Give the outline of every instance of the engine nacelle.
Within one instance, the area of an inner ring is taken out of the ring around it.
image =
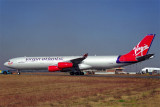
[[[73,64],[68,62],[59,62],[58,64],[58,68],[62,69],[65,68],[69,68],[73,67]]]
[[[56,71],[60,71],[65,68],[69,68],[73,67],[73,64],[68,62],[60,62],[59,61],[58,66],[50,66],[48,67],[48,71],[52,72]]]
[[[61,69],[56,66],[49,66],[48,69],[48,71],[52,72],[57,71],[63,70]]]

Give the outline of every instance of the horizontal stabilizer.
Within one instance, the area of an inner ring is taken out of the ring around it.
[[[148,54],[144,56],[139,56],[136,58],[138,62],[143,61],[152,57],[154,54]]]

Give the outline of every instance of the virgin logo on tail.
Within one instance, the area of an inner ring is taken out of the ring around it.
[[[149,49],[149,46],[145,44],[143,44],[145,45],[140,47],[139,44],[137,46],[133,48],[134,52],[135,52],[135,56],[143,56],[144,54],[143,53],[144,51]]]
[[[118,63],[121,62],[136,62],[137,61],[137,57],[141,57],[147,55],[148,52],[153,40],[155,36],[154,34],[149,34],[151,35],[148,35],[142,39],[142,41],[138,43],[139,44],[135,46],[129,53],[122,55],[119,56],[117,61]]]
[[[149,50],[149,46],[150,47],[152,42],[155,35],[151,34],[152,35],[148,35],[143,39],[142,40],[142,41],[138,43],[138,45],[133,48],[134,55],[137,56],[143,56],[147,54]]]

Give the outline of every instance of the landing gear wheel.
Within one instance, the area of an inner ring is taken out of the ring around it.
[[[80,75],[84,75],[84,72],[80,72]]]
[[[75,73],[74,72],[70,72],[70,75],[74,75]]]
[[[80,75],[80,73],[79,72],[75,72],[75,75]]]
[[[19,75],[22,73],[18,72],[16,73]]]
[[[20,70],[16,69],[18,70],[16,70],[18,75],[22,74],[21,73]]]

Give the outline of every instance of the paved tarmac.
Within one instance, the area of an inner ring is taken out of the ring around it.
[[[93,75],[78,75],[79,76],[92,77],[110,77],[125,78],[142,78],[151,79],[149,78],[153,79],[152,78],[156,79],[160,79],[160,76],[148,75],[140,75],[126,74],[120,75],[114,74],[116,75],[112,74],[114,75],[109,75],[105,74],[105,75],[100,74],[97,74]],[[42,75],[47,76],[72,76],[68,74],[70,73],[63,74],[62,72],[62,74],[52,73],[46,73],[40,74],[42,73],[38,74],[40,73],[32,73],[34,74],[30,73],[21,73],[21,75],[40,75],[44,76]],[[77,76],[77,75],[75,75],[73,76]]]
[[[89,76],[98,77],[112,77],[125,78],[153,78],[160,79],[160,76],[152,76],[140,75],[141,76],[136,75],[132,75],[126,74],[128,75],[91,75]]]

